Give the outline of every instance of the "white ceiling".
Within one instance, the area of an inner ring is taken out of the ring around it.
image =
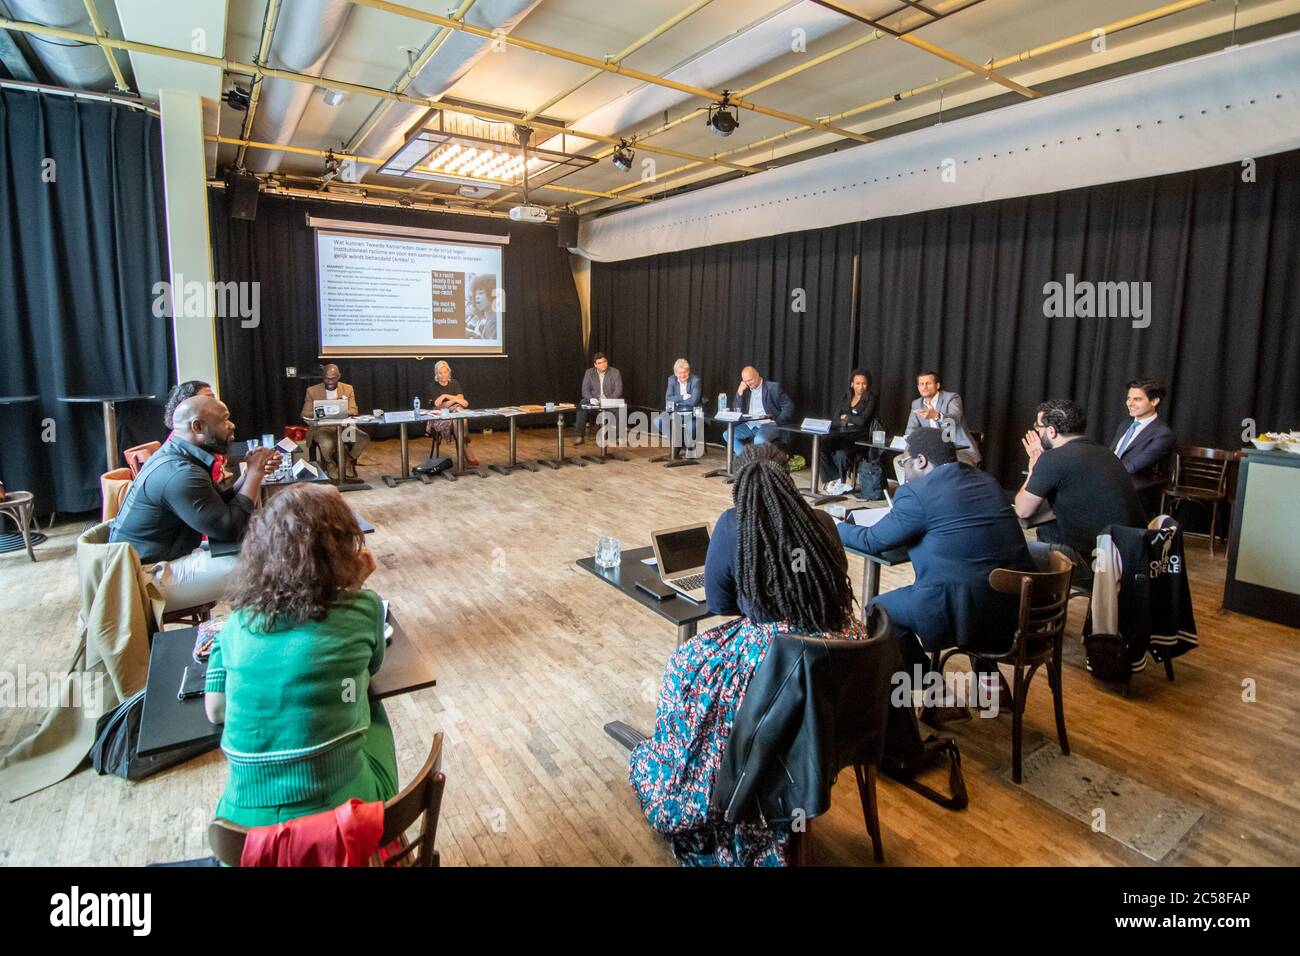
[[[972,108],[1008,95],[1004,86],[970,75],[929,93],[907,97],[909,89],[962,74],[962,67],[888,35],[747,96],[755,103],[811,118],[832,116],[884,98],[888,105],[833,122],[863,134],[941,115],[940,109]],[[734,173],[707,162],[676,176],[665,175],[688,161],[652,154],[648,147],[669,148],[704,158],[726,151],[730,160],[760,167],[818,148],[852,146],[853,141],[749,111],[741,111],[739,129],[727,139],[712,134],[701,116],[637,143],[637,164],[625,174],[606,160],[559,180],[561,185],[602,193],[635,183],[619,200],[540,188],[531,198],[550,207],[572,204],[583,214],[614,207],[631,195],[652,198],[674,187]],[[896,26],[920,25],[914,36],[980,65],[1169,5],[1166,0],[924,0],[922,6],[955,13],[937,22],[897,0],[841,0],[841,5]],[[1125,73],[1142,67],[1141,57],[1232,32],[1235,13],[1238,30],[1295,30],[1300,0],[1241,0],[1240,4],[1208,1],[1155,21],[1108,35],[1105,53],[1084,42],[1004,68],[1003,74],[1030,87],[1105,68]],[[603,60],[613,56],[690,5],[693,0],[543,0],[515,27],[514,36]],[[212,47],[234,61],[251,62],[257,54],[267,0],[115,0],[125,37],[180,47],[189,25],[200,22],[225,33]],[[322,71],[325,78],[388,90],[441,27],[403,15],[356,4]],[[444,95],[448,98],[519,114],[537,107],[590,74],[591,67],[509,45],[501,52],[488,52]],[[792,15],[824,18],[827,12],[805,0],[715,0],[629,56],[623,65],[661,77],[774,13],[798,6]],[[294,147],[337,151],[353,139],[381,99],[352,93],[331,108],[317,89],[290,140]],[[714,89],[745,89],[872,32],[870,27],[845,17],[842,26],[807,45],[719,83]],[[644,85],[635,78],[604,73],[545,110],[544,117],[570,125]],[[189,71],[211,97],[213,70],[135,52],[131,57],[137,91],[146,96]],[[322,157],[286,154],[279,173],[315,177],[324,169]],[[460,4],[455,0],[404,0],[410,8],[446,16]],[[238,137],[246,115],[222,106],[221,134]],[[663,112],[612,133],[630,138],[664,123]],[[689,97],[667,111],[673,120],[708,103],[702,97]],[[405,188],[423,184],[371,173],[365,183]],[[654,158],[657,182],[640,183],[641,160]],[[435,185],[416,194],[418,199],[438,197],[455,187]],[[233,163],[237,147],[221,146],[217,166]],[[222,87],[249,86],[249,76],[228,74]],[[746,146],[793,130],[794,134],[755,149]],[[504,209],[516,200],[504,199],[495,208]],[[586,153],[608,150],[600,143]]]

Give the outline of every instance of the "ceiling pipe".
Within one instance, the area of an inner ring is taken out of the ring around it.
[[[675,81],[671,79],[544,44],[503,33],[495,33],[486,29],[384,0],[348,0],[355,4],[414,19],[441,25],[491,41],[497,41],[520,48],[664,87],[692,96],[700,96],[721,104],[725,103],[740,109],[745,109],[790,123],[835,134],[848,139],[864,141],[858,134],[811,119],[710,90]]]
[[[262,63],[267,62],[280,8],[280,0],[267,0],[267,5],[264,15],[262,33],[255,62]],[[260,104],[263,82],[260,77],[254,80],[250,94],[250,101],[241,128],[241,137],[247,140],[251,135],[252,125]],[[246,148],[241,146],[237,154],[235,165],[237,169],[244,170]]]
[[[131,92],[114,54],[110,50],[100,47],[114,78],[116,91],[126,93]],[[106,32],[102,25],[95,6],[93,0],[84,0],[84,7],[93,31],[98,36],[105,36]]]
[[[976,75],[968,70],[943,79],[885,96],[834,115],[830,119],[839,121],[887,107],[903,100],[941,89],[957,82],[969,79]],[[1177,0],[1157,8],[1097,27],[1108,36],[1134,27],[1141,26],[1210,3],[1215,0]],[[1096,35],[1093,30],[1087,30],[991,62],[987,68],[995,70],[1050,54],[1073,45],[1092,41]],[[719,155],[739,155],[806,133],[801,130],[789,130],[754,142]],[[699,163],[688,163],[664,173],[664,181],[654,184],[662,191],[686,184],[686,179],[675,183],[667,181],[669,177],[700,167]],[[646,185],[642,183],[632,183],[610,190],[616,193]],[[574,204],[575,208],[597,201],[589,199]],[[643,198],[620,195],[620,199]]]
[[[105,59],[114,55],[111,51],[93,48],[98,38],[93,35],[86,41],[59,44],[38,38],[30,44],[32,51],[56,85],[106,92],[113,90],[116,80],[114,71]],[[83,34],[103,34],[92,23],[83,0],[3,0],[14,18]]]
[[[344,92],[417,105],[425,109],[448,109],[496,122],[518,123],[518,115],[485,107],[446,103],[440,100],[417,97],[327,77],[309,76],[292,71],[151,44],[108,37],[100,37],[35,23],[0,17],[0,29],[23,33],[57,37],[84,43],[95,43],[115,49],[186,61],[251,76],[291,80],[311,87],[322,85]],[[645,151],[718,165],[749,173],[758,172],[760,168],[727,161],[717,160],[663,147],[645,146]],[[556,133],[564,133],[609,143],[618,143],[616,138],[593,132],[579,130],[535,119],[531,124],[535,128]]]
[[[424,98],[436,99],[446,94],[490,49],[490,40],[448,29],[439,37],[435,37],[430,44],[434,48],[422,66],[405,86]],[[411,127],[423,117],[425,110],[417,107],[390,107],[354,145],[356,149],[371,155],[389,157],[403,144]],[[507,37],[539,4],[542,0],[480,0],[471,7],[467,7],[463,22],[487,32],[489,37]],[[358,177],[373,171],[371,167],[358,169]],[[512,117],[510,123],[518,122],[518,117]]]
[[[314,77],[316,84],[326,85],[319,75],[339,38],[354,7],[348,0],[295,0],[280,11],[266,64],[275,68]],[[315,86],[287,80],[272,76],[261,81],[260,106],[248,128],[249,136],[261,141],[287,145],[295,133],[309,104]],[[283,160],[282,152],[258,152],[249,168],[255,172],[274,172]]]

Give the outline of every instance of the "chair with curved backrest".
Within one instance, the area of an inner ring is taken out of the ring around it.
[[[100,479],[102,498],[102,512],[101,521],[106,522],[111,520],[117,515],[133,481],[133,472],[128,468],[123,467],[102,474]]]
[[[398,794],[384,803],[384,830],[377,846],[386,847],[404,836],[407,830],[423,816],[418,838],[384,860],[384,867],[408,865],[423,867],[439,867],[440,856],[436,848],[436,835],[442,797],[445,787],[445,776],[441,771],[443,736],[442,732],[435,734],[430,752],[421,770]],[[217,860],[230,866],[239,866],[248,829],[218,818],[208,828],[209,843]]]
[[[995,670],[997,664],[1009,664],[1013,669],[1013,682],[1009,689],[999,670],[999,680],[1012,705],[1012,773],[1014,782],[1021,783],[1023,713],[1029,686],[1039,667],[1044,665],[1053,695],[1058,738],[1062,754],[1069,754],[1063,707],[1062,666],[1062,648],[1073,563],[1061,552],[1051,552],[1048,556],[1048,572],[1024,572],[998,568],[989,573],[989,583],[996,591],[1020,595],[1018,623],[1009,648],[1001,653],[954,648],[944,650],[937,663],[941,673],[946,662],[955,655],[964,655],[988,670]]]
[[[831,735],[826,747],[833,764],[821,768],[830,777],[817,781],[817,789],[828,795],[840,769],[852,765],[875,861],[884,862],[876,792],[877,771],[884,753],[891,711],[892,676],[903,666],[886,611],[878,605],[870,609],[867,623],[869,638],[862,640],[833,640],[796,634],[777,634],[763,664],[754,674],[733,724],[732,736],[723,758],[739,788],[743,782],[737,775],[746,763],[731,747],[738,745],[741,753],[758,744],[764,719],[783,691],[802,692],[823,696],[816,709],[822,729]],[[765,665],[778,660],[792,666],[806,653],[817,655],[824,667],[803,665],[804,675],[824,675],[808,688],[799,680],[787,680],[787,674]],[[809,828],[812,820],[805,819],[803,829],[793,831],[787,853],[792,866],[810,863]],[[747,816],[747,807],[728,805],[724,817],[732,823]],[[775,753],[769,763],[774,774],[782,771],[780,755]],[[745,803],[731,795],[727,802]]]
[[[126,449],[122,453],[127,465],[130,469],[132,476],[138,475],[145,462],[161,447],[161,442],[153,441]]]
[[[1170,499],[1196,502],[1210,514],[1209,536],[1211,556],[1214,556],[1214,543],[1217,532],[1219,507],[1227,498],[1228,467],[1235,459],[1235,452],[1219,449],[1179,444],[1175,460],[1173,476],[1168,487],[1161,493],[1160,514],[1170,514],[1165,502]]]

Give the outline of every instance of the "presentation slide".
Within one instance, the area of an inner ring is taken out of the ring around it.
[[[503,247],[498,244],[316,228],[316,248],[321,356],[423,356],[453,354],[501,354],[503,344],[504,294],[502,289]]]

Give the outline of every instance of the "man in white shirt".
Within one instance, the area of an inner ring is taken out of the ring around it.
[[[582,404],[596,403],[605,399],[621,399],[623,395],[623,385],[619,370],[610,366],[608,359],[603,353],[597,352],[593,358],[593,366],[588,368],[584,375],[581,390]],[[588,413],[588,409],[580,405],[575,416],[575,427],[577,431],[576,445],[584,444]]]

